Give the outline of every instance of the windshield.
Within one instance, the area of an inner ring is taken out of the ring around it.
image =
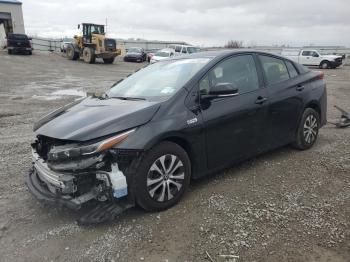
[[[104,31],[103,26],[97,25],[91,25],[91,33],[94,34],[104,34]]]
[[[149,100],[165,100],[169,98],[174,94],[200,70],[211,59],[207,58],[198,58],[196,59],[185,59],[160,62],[148,66],[135,73],[113,87],[106,93],[108,97],[125,98],[141,98]]]
[[[9,34],[8,38],[11,39],[26,40],[27,40],[28,37],[26,35],[20,34]]]
[[[188,54],[189,52],[190,54],[199,52],[202,50],[198,47],[187,47]]]
[[[140,49],[136,48],[130,48],[129,50],[128,48],[128,53],[140,53],[141,52]]]
[[[168,52],[158,52],[154,55],[156,56],[161,57],[169,57],[170,53]]]

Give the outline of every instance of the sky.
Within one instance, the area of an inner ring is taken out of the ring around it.
[[[77,24],[84,22],[106,24],[107,17],[107,35],[116,38],[141,38],[151,40],[181,41],[200,46],[222,46],[230,40],[238,40],[249,46],[256,45],[287,45],[292,46],[315,45],[323,45],[350,46],[350,0],[344,0],[252,0],[157,0],[86,0],[82,1],[62,0],[22,0],[25,25],[27,34],[45,37],[71,37],[78,33]]]

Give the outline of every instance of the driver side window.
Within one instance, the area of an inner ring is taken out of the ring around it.
[[[259,89],[259,82],[255,64],[254,60],[252,55],[241,55],[232,57],[220,63],[208,72],[206,76],[199,82],[199,88],[201,94],[209,94],[211,88],[216,85],[220,83],[230,83],[233,87],[238,89],[238,93],[241,94],[253,91]]]

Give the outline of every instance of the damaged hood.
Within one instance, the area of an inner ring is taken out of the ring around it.
[[[154,102],[139,100],[129,100],[111,99],[101,100],[97,98],[87,98],[67,105],[45,116],[36,123],[33,130],[38,134],[54,138],[61,139],[79,141],[85,141],[116,133],[128,129],[145,124],[150,121],[160,106],[160,102]]]

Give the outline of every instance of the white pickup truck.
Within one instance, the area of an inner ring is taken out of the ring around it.
[[[310,66],[318,66],[323,69],[339,67],[342,63],[342,56],[336,55],[323,55],[319,52],[316,50],[283,50],[280,54],[294,61],[303,65]]]

